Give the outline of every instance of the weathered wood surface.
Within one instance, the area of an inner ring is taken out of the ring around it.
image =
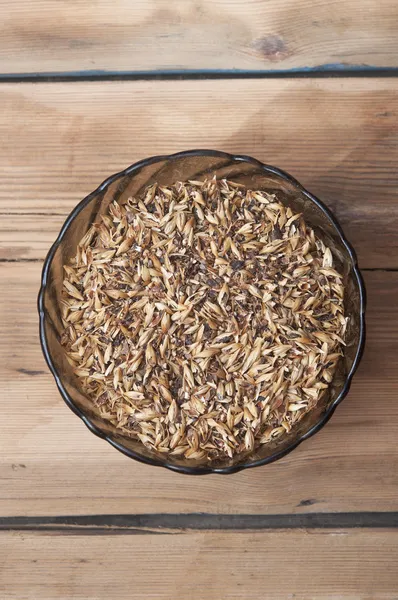
[[[337,598],[341,600],[392,600],[397,597],[398,581],[398,532],[390,530],[345,530],[329,531],[328,530],[229,533],[221,532],[190,532],[183,534],[114,535],[110,532],[96,535],[44,532],[0,532],[0,554],[2,565],[0,588],[8,600],[38,600],[70,599],[99,600],[113,598],[120,600],[170,600],[177,598],[196,600],[248,600],[285,598],[326,600]]]
[[[398,121],[396,78],[282,79],[83,81],[86,76],[195,71],[312,73],[398,67],[398,3],[394,0],[338,0],[334,2],[299,0],[154,0],[116,1],[0,0],[0,77],[53,75],[76,78],[76,82],[4,83],[0,84],[0,394],[2,410],[0,428],[0,598],[9,600],[138,599],[247,600],[289,598],[297,600],[398,600],[397,548],[398,430]],[[42,261],[69,211],[106,177],[147,156],[196,148],[210,148],[251,155],[289,171],[334,210],[359,256],[368,291],[368,336],[365,356],[349,394],[325,428],[278,463],[230,476],[188,477],[133,462],[90,433],[63,403],[44,361],[39,344],[36,304]]]
[[[250,155],[288,170],[336,212],[365,269],[398,269],[398,123],[396,79],[154,81],[4,84],[0,88],[1,110],[0,247],[0,383],[2,407],[0,446],[0,515],[4,523],[21,530],[0,532],[0,597],[32,599],[79,598],[197,598],[203,600],[267,598],[392,600],[397,593],[397,529],[332,529],[340,523],[396,524],[398,472],[398,409],[396,401],[398,385],[398,272],[365,272],[369,303],[367,351],[351,391],[326,428],[278,463],[229,477],[190,478],[133,462],[90,434],[63,403],[41,355],[35,305],[42,261],[70,209],[107,176],[146,156],[202,146]],[[231,2],[224,0],[167,4],[162,2],[62,3],[49,0],[1,3],[3,19],[0,28],[0,73],[224,69],[279,70],[358,66],[397,67],[396,3],[352,0],[331,5],[301,0]],[[180,518],[179,513],[209,513],[208,522],[239,529],[239,523],[257,523],[257,531],[183,531],[183,527],[167,530],[167,522],[190,522],[200,530],[202,516]],[[157,527],[120,529],[113,524],[122,513],[166,522],[159,536]],[[285,522],[288,527],[302,526],[291,514],[312,528],[270,531],[262,523]],[[49,516],[72,515],[45,531]],[[73,515],[81,515],[81,526],[73,527]],[[84,515],[94,515],[92,527],[86,524]],[[330,529],[315,529],[317,519]]]
[[[349,394],[326,427],[287,457],[274,464],[230,476],[188,477],[137,463],[120,454],[103,441],[93,436],[63,402],[42,357],[38,339],[38,325],[35,306],[41,267],[41,263],[2,263],[0,267],[0,285],[2,292],[0,307],[0,384],[2,403],[2,420],[0,442],[0,515],[70,515],[128,513],[254,513],[273,514],[314,512],[397,511],[398,459],[398,405],[396,401],[398,380],[398,272],[366,272],[368,292],[368,339],[365,357]]]
[[[3,84],[0,88],[1,110],[0,117],[0,159],[2,171],[0,182],[0,259],[42,259],[53,241],[64,219],[76,203],[100,184],[106,177],[147,156],[203,147],[251,155],[289,171],[333,209],[358,253],[361,266],[365,268],[398,268],[398,112],[397,107],[398,83],[397,79],[352,79],[290,80],[242,80],[99,82],[22,84]]]
[[[398,67],[397,8],[396,0],[340,0],[330,3],[319,0],[248,0],[244,2],[227,0],[177,0],[171,3],[164,0],[125,0],[86,2],[78,0],[63,2],[55,0],[2,0],[0,32],[0,73],[114,72],[177,70],[222,70],[285,71],[358,67]]]

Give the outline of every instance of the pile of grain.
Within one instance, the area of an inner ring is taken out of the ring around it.
[[[76,257],[65,268],[62,313],[65,330],[61,339],[82,388],[97,406],[103,418],[111,421],[123,435],[133,436],[156,451],[205,461],[249,451],[287,433],[317,403],[331,381],[341,353],[347,321],[344,315],[342,277],[333,267],[333,255],[302,218],[269,193],[248,190],[230,181],[210,179],[203,182],[190,181],[169,187],[150,186],[141,198],[130,198],[125,206],[113,203],[100,224],[93,225],[78,245]]]

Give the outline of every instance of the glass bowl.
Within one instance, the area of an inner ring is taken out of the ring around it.
[[[247,468],[266,464],[281,458],[323,427],[347,393],[361,357],[365,339],[365,288],[358,268],[356,256],[335,217],[325,205],[301,186],[293,177],[277,168],[266,165],[250,157],[209,150],[192,150],[168,156],[157,156],[136,163],[125,170],[108,178],[97,189],[78,204],[67,218],[56,240],[45,259],[38,301],[40,321],[40,337],[43,353],[61,394],[66,403],[83,421],[91,431],[131,458],[153,465],[166,467],[185,474],[231,473]],[[92,223],[97,222],[114,199],[123,204],[130,196],[138,194],[147,186],[155,182],[165,185],[190,179],[200,179],[214,175],[240,183],[250,188],[279,193],[277,198],[291,206],[294,211],[303,213],[305,220],[331,248],[345,285],[345,310],[349,320],[343,357],[339,362],[334,378],[326,393],[314,409],[306,414],[298,424],[286,435],[260,447],[248,455],[205,463],[158,453],[147,448],[139,441],[121,435],[114,426],[100,417],[98,410],[79,388],[79,382],[66,358],[60,339],[63,328],[59,309],[63,277],[63,267],[75,253],[77,245]]]

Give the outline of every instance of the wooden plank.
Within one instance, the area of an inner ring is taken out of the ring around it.
[[[119,513],[184,513],[201,512],[228,514],[278,514],[316,512],[397,511],[396,493],[398,481],[398,405],[396,401],[398,378],[398,272],[370,272],[365,275],[369,299],[367,348],[363,362],[349,395],[323,430],[278,463],[228,476],[189,477],[137,463],[122,455],[87,431],[81,421],[67,409],[60,397],[42,358],[38,341],[37,318],[33,307],[38,289],[41,265],[36,263],[1,263],[0,281],[3,297],[0,307],[0,387],[2,395],[2,432],[0,439],[0,514],[4,516],[25,515],[73,515]]]
[[[392,600],[397,598],[398,574],[396,567],[398,556],[398,531],[340,530],[332,531],[310,531],[249,532],[233,534],[222,532],[193,532],[177,535],[150,534],[146,535],[84,535],[35,532],[0,532],[0,554],[3,564],[0,585],[6,599],[49,600],[72,598],[134,600],[152,599],[169,600],[176,597],[203,600],[258,599],[293,598],[297,600],[338,598],[342,600]]]
[[[154,81],[33,84],[3,84],[0,89],[1,100],[0,129],[3,133],[0,149],[2,172],[0,183],[0,259],[43,258],[64,219],[73,206],[109,175],[144,157],[199,147],[211,147],[231,152],[248,154],[289,171],[332,208],[340,219],[349,238],[358,251],[361,266],[368,268],[398,268],[398,112],[396,108],[398,79],[371,79]]]
[[[396,32],[398,9],[395,0],[339,0],[331,4],[318,0],[249,0],[245,2],[225,0],[177,0],[171,3],[160,0],[144,1],[115,0],[111,5],[107,0],[98,0],[94,3],[75,1],[66,3],[55,0],[39,0],[33,3],[28,0],[3,0],[0,36],[0,72],[5,73],[136,71],[196,69],[253,70],[285,70],[321,68],[372,67],[396,67],[398,47]]]
[[[55,239],[67,215],[66,214],[34,214],[0,214],[0,261],[15,260],[39,260],[44,258]]]

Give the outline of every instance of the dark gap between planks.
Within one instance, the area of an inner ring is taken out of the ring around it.
[[[96,70],[70,71],[66,72],[8,73],[0,74],[0,83],[47,82],[110,81],[135,80],[180,80],[235,79],[299,78],[350,77],[398,77],[398,67],[374,67],[366,65],[346,65],[338,63],[321,65],[314,67],[305,67],[282,70],[188,70],[115,71]]]
[[[398,528],[398,512],[355,512],[351,513],[317,513],[268,515],[258,514],[220,514],[198,513],[174,514],[163,513],[147,514],[128,514],[72,516],[32,517],[21,516],[11,517],[0,517],[0,531],[46,531],[89,534],[118,533],[140,534],[145,533],[181,533],[187,530],[200,531],[204,530],[211,531],[245,530],[258,531],[281,529],[317,529]]]

